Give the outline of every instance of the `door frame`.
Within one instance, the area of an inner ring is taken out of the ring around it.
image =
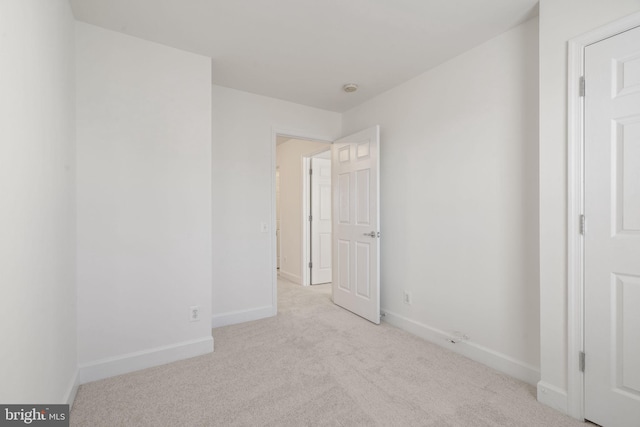
[[[278,218],[279,193],[278,189],[280,177],[279,176],[279,168],[276,164],[276,174],[275,183],[276,181],[275,202],[276,210],[274,232],[276,236],[276,269],[279,270],[280,266],[280,256],[279,256],[281,240],[280,237],[281,233],[278,233],[279,230],[278,225],[280,218]]]
[[[303,178],[302,187],[302,222],[303,226],[302,239],[302,263],[302,282],[303,286],[311,286],[311,278],[308,266],[308,264],[311,260],[310,252],[311,238],[311,230],[310,230],[308,218],[311,214],[310,210],[311,200],[310,202],[311,193],[309,190],[311,184],[309,170],[311,166],[311,159],[317,155],[331,150],[331,144],[327,144],[326,148],[309,154],[302,157]]]
[[[580,371],[579,354],[584,348],[584,240],[580,230],[580,218],[584,213],[584,99],[580,93],[580,84],[584,71],[585,47],[634,28],[640,26],[640,11],[605,25],[568,41],[568,63],[567,94],[568,160],[567,233],[568,276],[567,325],[568,341],[567,352],[567,414],[584,421],[584,373]]]
[[[325,143],[330,147],[333,142],[336,138],[329,135],[319,135],[305,130],[272,126],[271,131],[271,177],[270,218],[271,242],[270,247],[272,294],[272,299],[273,315],[277,315],[277,243],[275,234],[276,224],[276,159],[277,136],[279,136]]]

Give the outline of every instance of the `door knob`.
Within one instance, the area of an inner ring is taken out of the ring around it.
[[[376,233],[373,231],[369,232],[371,233],[363,233],[364,236],[372,237],[376,237]]]

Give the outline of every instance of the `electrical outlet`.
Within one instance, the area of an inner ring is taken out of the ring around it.
[[[199,307],[197,306],[192,306],[190,307],[189,308],[189,320],[190,322],[199,321],[200,319],[200,314]]]
[[[412,302],[411,292],[405,291],[403,293],[403,302],[410,305]]]
[[[470,340],[470,337],[466,334],[464,332],[458,331],[452,331],[452,335],[460,339],[466,340]]]

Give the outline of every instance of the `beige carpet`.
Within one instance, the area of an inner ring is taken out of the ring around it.
[[[215,353],[80,386],[71,415],[72,426],[400,426],[581,426],[585,425],[538,403],[534,388],[491,369],[385,324],[377,326],[333,305],[328,285],[305,288],[280,280],[279,289],[279,315],[273,318],[215,329]]]

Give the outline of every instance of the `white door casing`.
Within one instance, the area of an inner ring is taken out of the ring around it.
[[[275,181],[276,193],[275,197],[276,215],[275,213],[276,223],[275,231],[276,237],[276,268],[279,269],[280,267],[280,249],[281,245],[280,234],[280,178],[279,169],[280,168],[276,167],[276,177]]]
[[[335,141],[332,148],[333,238],[333,273],[332,290],[334,303],[376,324],[380,324],[380,291],[379,256],[380,252],[379,201],[379,125]]]
[[[312,264],[311,273],[311,284],[314,285],[332,282],[332,219],[331,196],[331,158],[327,159],[313,156],[310,160],[312,173],[311,178],[311,255]]]
[[[638,426],[640,422],[640,27],[585,47],[585,72],[586,92],[584,104],[584,151],[584,212],[587,224],[584,240],[584,345],[586,357],[584,380],[584,418],[605,426]]]

